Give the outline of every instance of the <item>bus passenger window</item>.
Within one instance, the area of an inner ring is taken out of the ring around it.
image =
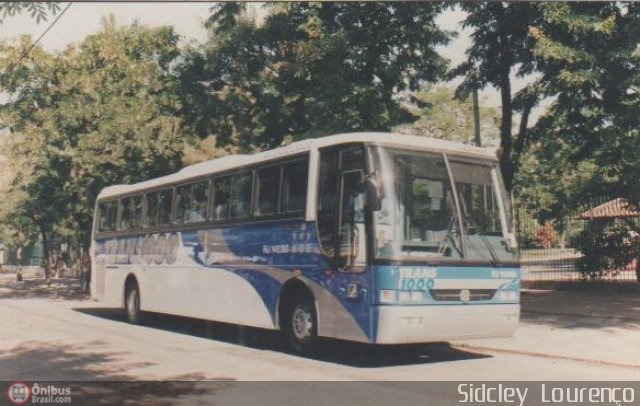
[[[100,232],[109,231],[113,231],[116,229],[117,213],[117,201],[110,201],[112,202],[100,203],[99,207],[99,211],[100,215],[98,228]]]
[[[208,190],[208,181],[200,182],[181,186],[177,188],[177,199],[176,222],[186,224],[200,222],[206,220],[206,213]]]
[[[158,192],[153,193],[148,193],[146,196],[146,203],[147,207],[146,212],[146,227],[154,227],[158,225]]]
[[[304,211],[306,207],[306,202],[308,178],[308,161],[295,162],[284,166],[282,200],[282,212],[291,212]]]
[[[157,217],[159,225],[165,225],[170,224],[171,220],[172,202],[173,193],[172,190],[166,190],[157,193],[158,197],[158,217]]]
[[[192,185],[192,197],[190,210],[189,222],[200,222],[205,220],[207,216],[206,210],[207,208],[209,188],[209,184],[208,180],[203,182],[199,182]]]
[[[147,194],[147,198],[146,225],[149,227],[154,227],[162,225],[166,225],[170,223],[171,213],[172,191],[171,189],[162,191],[152,192]]]
[[[252,178],[252,173],[246,173],[240,175],[234,176],[232,182],[232,189],[230,203],[230,218],[244,218],[249,216],[251,200]]]
[[[130,197],[121,199],[121,206],[122,210],[121,214],[120,229],[123,230],[128,230],[137,228],[141,226],[142,212],[142,196],[134,196]]]
[[[256,199],[255,216],[261,216],[276,214],[277,210],[280,185],[280,178],[281,166],[275,166],[262,169],[258,171],[256,181],[257,185],[256,189],[257,195]]]
[[[231,180],[230,176],[225,178],[218,178],[214,180],[214,194],[213,217],[214,220],[223,220],[229,218],[229,204],[231,185]]]
[[[187,223],[188,212],[190,204],[191,185],[187,185],[178,187],[176,195],[177,199],[176,216],[176,223]]]

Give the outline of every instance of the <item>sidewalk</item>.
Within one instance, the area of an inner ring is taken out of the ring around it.
[[[16,282],[16,274],[0,274],[0,299],[16,299],[37,298],[55,300],[87,300],[89,296],[88,292],[82,291],[79,279],[66,277],[58,278],[52,278],[50,286],[47,286],[44,277],[33,274],[24,274],[22,282]]]
[[[636,292],[618,292],[612,289],[608,291],[554,291],[524,290],[521,297],[522,311],[520,325],[514,337],[505,339],[485,339],[456,342],[456,346],[480,350],[524,354],[550,358],[557,358],[637,368],[640,370],[640,294]]]

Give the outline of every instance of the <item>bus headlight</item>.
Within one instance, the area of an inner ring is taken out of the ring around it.
[[[424,295],[423,291],[411,291],[411,301],[414,302],[420,302],[424,301]]]
[[[411,299],[411,292],[409,291],[399,291],[398,296],[398,300],[401,302],[409,302]]]
[[[424,291],[408,291],[386,290],[380,290],[380,303],[397,303],[395,302],[406,303],[410,302],[415,303],[422,303],[424,300]]]
[[[380,290],[380,302],[383,303],[393,303],[397,302],[397,291],[393,290]]]
[[[498,301],[510,302],[517,301],[518,301],[519,297],[518,291],[499,291],[497,297]]]

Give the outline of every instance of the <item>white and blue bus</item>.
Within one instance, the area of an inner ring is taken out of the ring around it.
[[[105,188],[97,198],[92,249],[94,275],[91,282],[92,297],[108,305],[124,307],[129,322],[138,323],[144,310],[282,331],[297,352],[313,351],[320,336],[376,344],[422,343],[457,339],[511,336],[518,322],[520,278],[509,201],[503,185],[495,151],[436,139],[385,133],[353,133],[301,141],[280,148],[251,155],[233,155],[189,166],[174,174],[132,185],[118,185]]]

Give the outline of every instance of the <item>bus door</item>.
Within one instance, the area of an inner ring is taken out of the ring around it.
[[[318,200],[318,231],[323,254],[330,270],[324,285],[330,287],[332,293],[355,318],[366,331],[369,317],[369,303],[370,285],[369,276],[366,272],[367,258],[367,230],[364,181],[365,175],[365,151],[360,145],[321,150],[320,161]]]

